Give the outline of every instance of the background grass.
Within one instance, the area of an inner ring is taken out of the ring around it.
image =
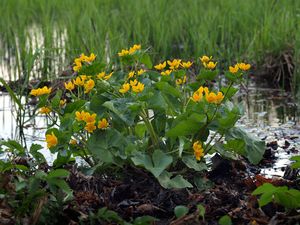
[[[151,46],[155,60],[175,57],[186,58],[197,57],[203,54],[213,55],[218,59],[229,64],[237,60],[246,60],[252,63],[261,63],[266,55],[271,54],[278,55],[286,49],[291,49],[294,53],[294,62],[299,62],[299,45],[300,32],[299,28],[300,12],[300,1],[296,0],[196,0],[91,0],[84,1],[75,0],[0,0],[1,15],[0,26],[0,54],[1,60],[11,79],[29,71],[34,76],[42,76],[46,79],[55,76],[70,63],[70,60],[82,52],[94,52],[105,61],[113,56],[118,51],[135,43],[140,43],[144,46]]]

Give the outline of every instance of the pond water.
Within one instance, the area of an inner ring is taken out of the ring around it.
[[[275,155],[277,159],[275,163],[262,169],[261,173],[268,176],[282,176],[284,172],[283,169],[286,165],[290,163],[289,159],[292,155],[297,154],[297,150],[300,150],[300,133],[299,112],[297,108],[297,105],[289,94],[277,89],[272,89],[264,87],[259,87],[255,84],[253,84],[248,87],[246,91],[241,90],[236,99],[235,98],[235,103],[242,102],[245,112],[243,117],[238,122],[238,126],[242,127],[251,133],[268,142],[277,141],[278,145]],[[18,133],[15,118],[15,114],[13,110],[13,104],[8,94],[0,92],[0,139],[18,139]],[[45,147],[42,152],[49,162],[53,162],[55,156],[51,155],[45,144],[45,132],[47,124],[45,117],[41,116],[37,116],[25,129],[25,133],[27,145],[28,147],[33,143],[38,143]],[[288,142],[288,148],[286,142]]]

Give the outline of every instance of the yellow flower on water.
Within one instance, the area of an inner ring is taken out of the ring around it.
[[[201,58],[200,56],[200,61],[203,63],[208,63],[212,58],[212,56],[209,57],[205,55],[204,54]]]
[[[162,72],[161,71],[161,75],[166,76],[170,75],[172,72],[172,70],[167,70]]]
[[[250,69],[252,67],[250,66],[252,65],[243,63],[239,63],[237,64],[240,69],[244,71],[246,71]]]
[[[48,149],[49,148],[56,146],[58,144],[58,140],[54,133],[53,132],[50,134],[46,134],[46,140]]]
[[[104,118],[98,122],[98,128],[101,129],[106,129],[109,125],[109,124],[105,118]]]
[[[234,73],[233,74],[238,72],[239,68],[240,67],[236,64],[235,66],[229,66],[229,69],[230,73]]]
[[[203,63],[204,67],[208,69],[214,69],[216,67],[217,63],[216,61],[215,63],[211,61],[207,63]]]
[[[78,142],[74,139],[72,139],[68,142],[72,145],[76,145],[77,143]]]
[[[175,70],[178,69],[179,65],[180,67],[181,60],[179,59],[175,59],[172,61],[168,60],[167,62],[169,66],[169,67],[171,70]]]
[[[136,86],[132,86],[132,91],[136,93],[142,92],[144,89],[144,84],[143,84],[139,82],[138,83]]]
[[[39,113],[44,114],[48,114],[52,111],[51,110],[49,107],[41,107],[39,111]]]
[[[77,111],[76,110],[75,115],[77,117],[75,117],[77,121],[84,121],[85,119],[86,112],[82,111],[81,112]]]
[[[134,86],[138,84],[138,81],[136,79],[132,81],[130,81],[130,86]]]
[[[84,117],[84,121],[87,123],[91,123],[95,122],[96,118],[97,114],[96,116],[96,113],[91,114],[88,112],[86,112]]]
[[[159,70],[163,70],[166,66],[166,62],[162,62],[164,63],[161,63],[157,65],[154,66],[155,69]]]
[[[40,96],[46,94],[50,94],[52,89],[53,88],[47,88],[49,87],[45,86],[44,87],[36,89],[32,89],[30,93],[31,95],[36,96]]]
[[[60,102],[60,106],[63,107],[66,103],[66,99],[61,99]]]
[[[136,72],[132,71],[128,73],[128,79],[129,79],[133,77],[134,77],[135,73]]]
[[[198,102],[202,100],[203,96],[202,92],[197,91],[195,92],[194,92],[192,97],[191,98],[194,102]]]
[[[77,78],[73,80],[73,83],[78,86],[84,86],[84,80],[80,77],[75,77]]]
[[[197,161],[198,159],[198,162],[201,158],[202,157],[204,156],[204,151],[202,146],[200,142],[199,144],[199,141],[195,141],[197,142],[194,142],[193,146],[194,154]]]
[[[94,133],[92,132],[96,129],[95,122],[96,121],[89,123],[85,124],[87,125],[83,128],[90,133]]]
[[[185,62],[182,62],[181,66],[186,69],[190,68],[191,67],[193,63],[189,61]]]
[[[128,55],[129,55],[129,51],[125,49],[122,49],[124,50],[120,50],[122,51],[117,54],[121,57]]]
[[[140,76],[141,75],[145,73],[147,71],[143,69],[139,69],[141,70],[138,70],[137,74]]]
[[[111,77],[113,73],[112,71],[111,73],[105,76],[104,75],[104,80],[109,80]]]
[[[75,87],[76,86],[72,83],[74,82],[69,81],[67,84],[65,81],[64,85],[67,90],[72,91]]]
[[[94,88],[95,84],[95,82],[91,79],[87,81],[84,85],[84,90],[85,88],[84,93],[88,93]]]
[[[125,93],[129,91],[130,89],[130,84],[128,83],[124,83],[126,84],[123,84],[121,89],[119,89],[119,92],[124,94]]]

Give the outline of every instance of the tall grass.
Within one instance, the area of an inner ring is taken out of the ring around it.
[[[233,60],[248,60],[254,63],[260,63],[266,54],[276,54],[285,49],[291,48],[295,50],[295,60],[299,61],[299,50],[294,49],[299,45],[300,29],[299,31],[300,0],[287,0],[283,1],[275,0],[171,0],[90,0],[86,1],[68,0],[1,0],[0,5],[1,14],[0,27],[0,54],[4,63],[15,63],[15,74],[21,74],[25,65],[24,61],[28,54],[41,54],[40,63],[34,67],[33,75],[41,75],[45,78],[52,77],[67,65],[71,59],[82,52],[94,52],[101,57],[110,57],[119,50],[134,43],[140,43],[144,46],[151,46],[156,59],[175,57],[196,57],[202,54],[214,55],[218,59],[232,64]]]

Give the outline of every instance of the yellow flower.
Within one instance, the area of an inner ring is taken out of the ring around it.
[[[130,73],[129,71],[128,78],[129,79],[131,78],[134,77],[135,73],[136,72],[132,71]]]
[[[84,80],[80,77],[76,77],[75,81],[74,79],[73,82],[74,84],[78,86],[84,86]]]
[[[194,102],[198,102],[202,100],[203,96],[202,92],[197,91],[195,92],[194,92],[192,97],[191,98]]]
[[[252,65],[243,63],[239,63],[237,64],[240,69],[244,71],[246,71],[250,69],[252,67],[250,66]]]
[[[191,67],[193,63],[189,61],[185,62],[182,62],[181,66],[186,69],[190,68]]]
[[[129,54],[132,54],[136,52],[136,51],[141,49],[141,45],[135,45],[137,44],[133,45],[133,46],[129,48]]]
[[[199,144],[199,141],[195,141],[197,142],[194,142],[193,146],[194,154],[197,161],[198,159],[198,162],[201,158],[202,157],[204,156],[204,151],[202,146],[200,142]]]
[[[71,82],[66,83],[65,81],[64,85],[67,90],[71,91],[75,88],[75,84],[74,86],[73,82],[69,81]]]
[[[166,76],[170,75],[172,72],[172,70],[167,70],[162,72],[161,71],[161,75]]]
[[[48,114],[52,111],[51,110],[49,107],[41,107],[39,111],[39,113],[44,114]]]
[[[145,73],[147,71],[143,69],[139,69],[141,70],[138,70],[137,74],[140,76],[141,75]]]
[[[60,102],[60,106],[63,107],[66,103],[66,99],[61,99]]]
[[[82,66],[81,62],[79,63],[77,63],[73,68],[74,71],[77,72],[82,68]]]
[[[236,64],[235,66],[229,66],[229,69],[230,73],[234,73],[233,74],[238,72],[239,68],[240,67]]]
[[[48,149],[49,148],[56,146],[58,142],[58,140],[54,133],[53,132],[50,134],[46,134],[46,140]]]
[[[162,62],[164,63],[161,63],[157,65],[154,66],[155,69],[159,70],[163,70],[166,66],[166,62]]]
[[[113,73],[112,71],[111,73],[105,76],[104,75],[104,80],[109,80],[111,77]]]
[[[221,103],[224,97],[223,93],[222,92],[218,92],[216,95],[214,92],[210,92],[210,93],[205,95],[207,102],[212,103],[218,104]]]
[[[144,84],[143,84],[139,82],[138,83],[136,86],[132,86],[132,91],[136,93],[142,92],[144,89]]]
[[[90,133],[94,133],[92,132],[96,129],[95,122],[96,121],[89,123],[85,124],[87,125],[83,128]]]
[[[212,56],[209,57],[205,55],[204,54],[201,58],[200,56],[200,61],[203,63],[208,63],[212,58]]]
[[[80,75],[81,80],[85,81],[89,78],[91,78],[91,76],[84,75]]]
[[[91,114],[88,112],[86,112],[84,117],[84,121],[87,123],[91,123],[95,122],[96,117],[96,113]]]
[[[207,102],[211,103],[215,103],[217,95],[213,92],[209,92],[211,93],[205,95]]]
[[[119,92],[124,94],[125,93],[129,91],[130,89],[130,84],[129,83],[125,83],[121,86],[123,87],[119,89]]]
[[[180,66],[181,60],[179,59],[175,59],[172,61],[168,60],[167,62],[169,66],[169,67],[171,70],[175,70]]]
[[[92,62],[95,60],[96,56],[94,53],[91,53],[89,57],[86,57],[86,60],[91,63]]]
[[[122,49],[124,50],[120,50],[122,51],[117,54],[121,57],[128,55],[129,55],[129,51],[125,49]]]
[[[84,93],[88,93],[94,88],[95,84],[95,82],[91,79],[87,81],[84,85],[84,89],[85,89]]]
[[[106,76],[106,73],[104,72],[102,72],[98,74],[97,77],[99,79],[103,79],[104,76]]]
[[[186,82],[186,77],[185,75],[183,79],[176,79],[176,84],[179,85],[187,83]]]
[[[109,125],[109,124],[105,118],[104,118],[98,122],[98,128],[101,129],[106,129]]]
[[[138,81],[136,79],[132,81],[130,81],[130,86],[134,86],[138,84]]]
[[[72,145],[76,145],[77,143],[78,142],[74,139],[72,139],[68,142]]]
[[[216,61],[215,63],[211,61],[207,63],[203,63],[204,67],[208,69],[214,69],[216,67],[217,63]]]
[[[76,120],[79,121],[84,121],[85,119],[86,112],[82,111],[81,112],[77,111],[75,112]]]
[[[34,96],[40,96],[46,94],[50,94],[52,89],[53,88],[49,88],[46,86],[42,87],[44,88],[32,89],[30,93],[30,94]]]

